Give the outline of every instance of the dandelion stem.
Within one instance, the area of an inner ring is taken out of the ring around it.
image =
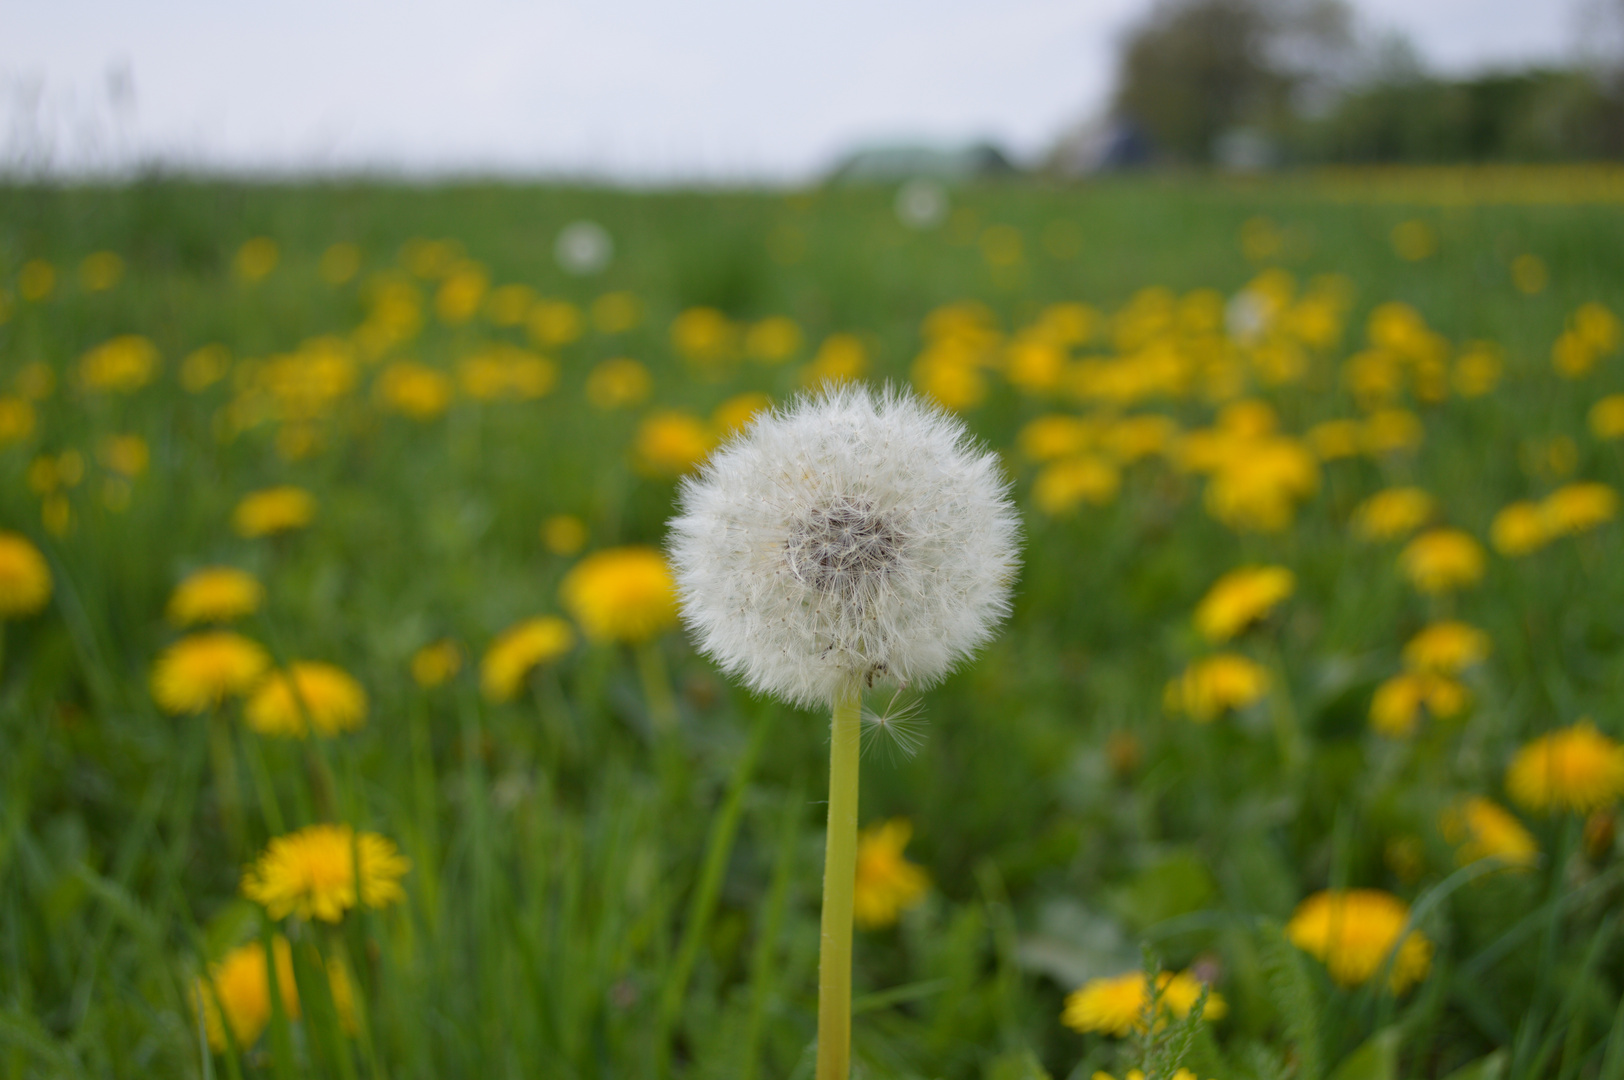
[[[835,701],[832,723],[830,780],[819,972],[819,1002],[816,1080],[847,1080],[849,1073],[851,1011],[851,955],[857,838],[861,711],[859,685],[852,683],[845,687]]]
[[[207,724],[211,765],[214,776],[216,801],[222,825],[236,850],[241,851],[247,848],[247,834],[242,812],[237,760],[230,727],[226,718],[216,709],[210,713]]]
[[[650,640],[639,644],[636,649],[639,674],[653,726],[656,732],[664,733],[674,730],[678,721],[678,709],[664,661],[659,651],[657,641]]]

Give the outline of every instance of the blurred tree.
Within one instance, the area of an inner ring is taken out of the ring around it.
[[[1322,115],[1303,121],[1292,134],[1291,145],[1295,157],[1311,161],[1362,163],[1400,162],[1423,163],[1589,160],[1624,156],[1624,100],[1609,91],[1599,75],[1584,69],[1539,69],[1510,73],[1491,73],[1455,81],[1416,75],[1374,81],[1349,92]]]
[[[1162,156],[1185,163],[1210,161],[1219,136],[1242,126],[1267,131],[1279,129],[1297,108],[1321,108],[1350,69],[1353,47],[1350,12],[1343,0],[1160,0],[1144,20],[1129,32],[1122,51],[1113,111],[1146,131]]]

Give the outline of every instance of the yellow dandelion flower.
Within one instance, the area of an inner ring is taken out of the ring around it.
[[[671,341],[679,354],[701,366],[713,365],[731,358],[735,352],[738,329],[721,311],[707,307],[694,307],[681,312],[670,326]]]
[[[39,549],[22,534],[0,530],[0,619],[15,618],[31,615],[42,609],[52,594],[53,580],[49,567]]]
[[[253,575],[234,567],[215,566],[198,569],[181,582],[171,595],[166,615],[173,624],[184,627],[200,623],[230,622],[251,614],[258,609],[264,598],[264,588]]]
[[[210,965],[208,976],[197,980],[194,990],[211,1047],[217,1051],[225,1051],[230,1045],[226,1032],[228,1027],[237,1047],[246,1051],[257,1042],[272,1018],[270,975],[263,943],[252,941],[230,951],[220,962]],[[285,937],[276,934],[273,939],[277,985],[285,1014],[294,1021],[300,1017],[300,1007],[289,942]]]
[[[640,471],[655,477],[678,477],[692,470],[709,455],[714,443],[712,433],[703,420],[691,414],[675,410],[660,410],[647,415],[639,426],[633,452],[635,461]]]
[[[1436,500],[1425,490],[1415,487],[1397,487],[1383,490],[1369,497],[1355,508],[1351,520],[1354,532],[1361,539],[1374,542],[1394,540],[1408,535],[1428,522],[1436,510]]]
[[[1101,432],[1101,444],[1115,459],[1124,464],[1130,464],[1151,456],[1165,454],[1174,445],[1179,433],[1179,426],[1171,418],[1153,413],[1124,417],[1111,424]]]
[[[1624,394],[1614,394],[1603,398],[1596,402],[1588,414],[1588,423],[1592,432],[1597,438],[1605,440],[1615,440],[1624,438]]]
[[[1194,619],[1197,628],[1208,641],[1216,644],[1225,642],[1252,624],[1264,618],[1294,591],[1295,578],[1291,570],[1278,566],[1250,566],[1236,569],[1223,576],[1211,588],[1195,610]]]
[[[587,526],[581,519],[572,515],[555,515],[546,519],[541,525],[541,536],[544,546],[553,554],[564,556],[572,555],[580,551],[589,537]]]
[[[385,409],[418,421],[430,421],[443,414],[449,406],[454,396],[454,387],[451,378],[442,372],[421,363],[403,360],[391,363],[378,376],[373,388],[378,400]]]
[[[260,645],[231,631],[213,631],[184,637],[167,648],[157,659],[151,677],[151,691],[156,702],[167,712],[174,714],[196,714],[218,708],[227,697],[247,694],[260,680],[270,665],[270,657]]]
[[[634,406],[646,400],[652,391],[652,378],[647,368],[636,360],[620,357],[603,361],[589,373],[585,388],[588,401],[596,408],[606,410]]]
[[[859,837],[854,898],[854,918],[858,926],[867,929],[885,928],[896,923],[901,911],[916,906],[929,889],[929,877],[922,868],[906,859],[903,853],[911,837],[912,826],[906,819],[896,818],[867,827]]]
[[[124,261],[117,253],[109,251],[99,251],[86,256],[79,266],[79,275],[81,284],[88,292],[99,292],[108,290],[117,285],[124,272]]]
[[[1461,713],[1470,698],[1466,688],[1451,678],[1430,672],[1407,672],[1388,679],[1378,687],[1372,699],[1369,715],[1371,726],[1381,734],[1395,738],[1409,737],[1418,725],[1422,708],[1438,719],[1446,719]]]
[[[603,334],[619,334],[636,327],[642,316],[641,303],[633,293],[621,291],[604,294],[594,301],[591,308],[591,318],[596,329]]]
[[[1079,454],[1091,448],[1099,433],[1098,425],[1086,418],[1062,414],[1048,414],[1034,419],[1026,424],[1017,435],[1017,445],[1022,455],[1028,460],[1041,463]]]
[[[1503,361],[1499,347],[1490,342],[1473,342],[1464,349],[1455,362],[1452,379],[1455,390],[1465,398],[1480,397],[1493,391],[1498,384],[1503,372]]]
[[[251,728],[264,735],[304,738],[312,728],[318,734],[329,736],[360,728],[365,723],[368,706],[367,693],[356,680],[341,668],[328,663],[311,661],[293,661],[285,671],[274,672],[254,693],[244,708],[244,720]]]
[[[1473,795],[1446,809],[1439,820],[1445,840],[1457,847],[1457,862],[1463,866],[1487,858],[1497,858],[1514,868],[1524,869],[1533,867],[1538,861],[1538,845],[1531,833],[1509,812],[1487,798]]]
[[[1606,484],[1595,482],[1580,482],[1565,485],[1552,492],[1541,502],[1540,507],[1548,532],[1553,536],[1572,535],[1591,530],[1617,517],[1619,509],[1619,498],[1617,492]]]
[[[348,825],[318,824],[272,839],[264,852],[244,875],[241,887],[245,897],[264,906],[272,920],[291,916],[337,923],[348,910],[360,904],[377,910],[405,899],[400,880],[410,868],[410,861],[400,854],[393,842],[374,832],[357,833]],[[355,883],[358,869],[360,886]]]
[[[31,259],[22,266],[18,273],[18,290],[23,299],[34,302],[46,299],[53,292],[56,282],[56,270],[50,263],[39,259]]]
[[[1392,246],[1399,257],[1407,261],[1419,261],[1427,258],[1436,252],[1438,245],[1437,233],[1429,223],[1418,219],[1406,220],[1393,228],[1391,235]]]
[[[467,322],[480,310],[489,289],[490,281],[484,269],[477,264],[470,261],[460,264],[442,280],[435,297],[435,309],[440,320],[447,325],[459,325]]]
[[[1118,468],[1107,459],[1089,454],[1081,454],[1060,459],[1046,466],[1034,480],[1032,492],[1034,502],[1040,511],[1049,516],[1064,516],[1075,512],[1082,504],[1103,505],[1112,502],[1120,488],[1121,478]]]
[[[1528,810],[1584,813],[1608,807],[1624,794],[1624,746],[1597,730],[1587,717],[1576,724],[1532,740],[1517,751],[1507,771],[1506,786],[1513,800]]]
[[[1587,375],[1601,357],[1594,345],[1578,334],[1568,330],[1558,336],[1552,345],[1551,358],[1553,367],[1565,378],[1576,379]]]
[[[1035,396],[1049,394],[1057,390],[1065,373],[1068,360],[1065,350],[1056,343],[1036,336],[1023,335],[1007,348],[1005,358],[1005,375],[1011,384],[1024,393]]]
[[[1316,424],[1305,433],[1305,440],[1318,458],[1323,462],[1357,457],[1362,451],[1363,428],[1357,420],[1335,419]]]
[[[1317,492],[1320,477],[1318,460],[1303,442],[1284,437],[1269,437],[1241,442],[1222,462],[1207,486],[1204,499],[1208,511],[1215,519],[1238,531],[1281,532],[1291,524],[1297,502]]]
[[[1062,1023],[1081,1033],[1099,1033],[1122,1037],[1144,1029],[1144,1015],[1149,1005],[1148,983],[1143,972],[1134,971],[1117,976],[1092,979],[1065,998]],[[1190,971],[1180,973],[1162,972],[1158,976],[1159,1004],[1165,1015],[1179,1018],[1189,1015],[1204,986]],[[1210,991],[1202,1016],[1203,1021],[1221,1020],[1227,1013],[1227,1002],[1215,991]],[[1157,1023],[1165,1023],[1165,1016]]]
[[[1530,253],[1524,253],[1515,257],[1511,264],[1511,277],[1516,288],[1526,295],[1534,295],[1543,291],[1549,282],[1549,271],[1543,259]]]
[[[232,520],[233,529],[244,538],[255,538],[303,528],[309,525],[316,511],[316,500],[310,492],[295,486],[285,485],[256,491],[244,496],[235,509]]]
[[[0,447],[27,439],[34,432],[37,422],[36,411],[30,401],[19,395],[0,395]]]
[[[849,382],[863,378],[868,368],[868,350],[859,336],[847,333],[836,333],[825,338],[811,361],[801,369],[801,381],[803,385],[814,387],[827,383]]]
[[[573,647],[576,636],[567,622],[554,616],[543,616],[524,621],[503,632],[492,644],[484,655],[481,665],[481,687],[486,698],[496,703],[509,701],[517,695],[530,671],[538,665],[557,659]]]
[[[756,415],[771,409],[773,400],[764,393],[748,392],[730,398],[719,405],[712,415],[712,427],[725,438],[745,429]]]
[[[130,393],[148,384],[156,376],[160,363],[158,350],[149,339],[136,335],[121,335],[92,349],[84,355],[79,364],[79,379],[88,390]]]
[[[414,654],[411,661],[411,673],[416,684],[423,689],[430,689],[442,685],[458,673],[462,665],[462,651],[454,641],[445,639],[422,646]]]
[[[652,547],[626,546],[597,552],[580,561],[564,578],[559,592],[563,603],[591,640],[637,643],[656,637],[677,623],[676,585],[663,555]]]
[[[1484,660],[1492,650],[1492,643],[1488,635],[1480,629],[1458,621],[1448,620],[1431,624],[1419,631],[1404,647],[1403,655],[1405,664],[1414,671],[1454,675]]]
[[[362,259],[361,251],[356,244],[348,242],[339,242],[331,245],[324,251],[318,265],[319,276],[328,284],[335,286],[343,285],[354,277],[360,270]]]
[[[180,380],[184,389],[191,393],[199,393],[223,379],[230,370],[232,354],[224,345],[212,343],[203,346],[188,354],[182,361],[180,372]]]
[[[745,335],[745,350],[752,359],[771,364],[782,363],[801,348],[803,338],[801,330],[795,320],[785,316],[772,316],[751,325]]]
[[[1310,896],[1299,905],[1285,929],[1288,937],[1294,944],[1326,965],[1333,979],[1344,987],[1364,984],[1379,975],[1394,950],[1388,982],[1395,995],[1424,978],[1429,971],[1433,945],[1416,929],[1399,939],[1410,917],[1409,907],[1397,897],[1379,890],[1357,889],[1338,892],[1323,891]]]
[[[145,473],[150,463],[150,450],[145,440],[137,434],[109,436],[102,441],[98,455],[103,464],[112,472],[126,478],[132,479]]]
[[[1458,530],[1436,527],[1413,539],[1401,552],[1399,560],[1400,569],[1419,591],[1430,594],[1445,593],[1473,585],[1481,579],[1485,570],[1485,556],[1481,545],[1470,535]]]
[[[43,361],[34,361],[21,366],[16,375],[14,381],[17,394],[27,401],[36,402],[48,399],[54,393],[56,385],[56,373],[51,365]]]
[[[1495,515],[1490,528],[1490,540],[1496,551],[1507,557],[1520,557],[1534,552],[1545,546],[1551,538],[1545,513],[1540,505],[1527,501],[1517,501],[1504,507]]]
[[[1421,420],[1413,413],[1400,409],[1384,409],[1371,414],[1365,421],[1362,437],[1362,445],[1367,453],[1377,456],[1416,449],[1424,441],[1425,430]]]
[[[1606,353],[1615,350],[1624,339],[1624,322],[1604,305],[1593,301],[1585,304],[1575,311],[1570,321],[1574,332],[1600,352]]]
[[[277,243],[271,238],[262,236],[253,238],[243,243],[236,254],[234,261],[234,270],[238,277],[245,282],[252,283],[260,281],[271,273],[279,262],[280,253]]]
[[[1220,653],[1194,662],[1177,678],[1168,683],[1163,700],[1170,711],[1183,713],[1197,723],[1211,722],[1227,711],[1248,707],[1262,698],[1268,690],[1270,679],[1267,669],[1246,657],[1236,653]]]

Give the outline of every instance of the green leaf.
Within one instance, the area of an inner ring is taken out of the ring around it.
[[[1507,1063],[1507,1055],[1503,1048],[1467,1064],[1447,1075],[1443,1080],[1498,1080],[1505,1075]]]
[[[1051,1076],[1042,1066],[1035,1055],[1029,1050],[1008,1052],[989,1062],[983,1072],[984,1080],[1051,1080]]]
[[[1141,930],[1175,917],[1200,910],[1208,906],[1217,894],[1216,884],[1204,861],[1193,850],[1181,849],[1165,857],[1138,874],[1125,885],[1106,893],[1107,903],[1124,921]]]
[[[1400,1031],[1396,1026],[1385,1028],[1374,1035],[1340,1063],[1330,1076],[1329,1080],[1396,1080]]]

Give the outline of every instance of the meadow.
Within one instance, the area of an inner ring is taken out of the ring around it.
[[[1219,181],[1152,177],[1058,186],[655,192],[499,184],[243,184],[155,178],[115,187],[0,187],[0,1076],[808,1078],[811,1074],[829,717],[750,696],[692,651],[659,554],[679,481],[755,412],[832,379],[908,386],[955,412],[1004,460],[1025,531],[1014,613],[991,647],[936,689],[873,689],[862,774],[853,1075],[1002,1080],[1191,1075],[1197,1080],[1624,1078],[1624,855],[1615,827],[1624,771],[1624,569],[1615,565],[1624,456],[1624,183],[1614,171],[1551,170]]]

